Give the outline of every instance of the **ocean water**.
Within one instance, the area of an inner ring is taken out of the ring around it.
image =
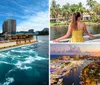
[[[69,56],[69,55],[64,54],[66,55],[52,55],[51,53],[50,58],[53,59],[64,56]],[[71,56],[70,54],[70,57],[73,57],[73,53]]]
[[[49,79],[48,81],[49,77],[48,69],[49,64],[48,49],[48,36],[40,36],[38,37],[39,41],[40,42],[33,44],[27,45],[15,48],[12,48],[4,51],[0,51],[0,85],[48,85]]]
[[[73,68],[66,77],[66,74],[63,78],[62,85],[80,85],[81,80],[80,77],[79,77],[82,70],[82,69],[92,62],[91,60],[86,60],[83,62],[86,62],[81,65],[76,67],[78,68]]]

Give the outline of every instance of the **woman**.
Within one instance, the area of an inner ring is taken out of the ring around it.
[[[86,24],[83,22],[81,22],[81,18],[82,18],[80,13],[78,11],[77,13],[73,13],[72,18],[72,20],[70,24],[69,23],[68,31],[65,35],[61,37],[54,40],[54,42],[59,42],[60,40],[68,38],[72,33],[71,43],[72,42],[84,42],[83,33],[85,33],[91,38],[93,38],[93,35],[89,34],[86,28]]]

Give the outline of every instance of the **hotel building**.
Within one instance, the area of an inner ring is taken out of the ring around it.
[[[5,33],[10,34],[13,32],[16,32],[16,20],[12,19],[7,19],[9,20],[5,20],[2,26],[3,33],[7,32]]]

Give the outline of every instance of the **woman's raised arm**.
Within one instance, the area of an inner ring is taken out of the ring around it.
[[[69,24],[67,33],[63,36],[52,41],[57,42],[61,41],[60,40],[68,38],[71,34],[72,33],[72,29],[70,24]]]
[[[85,22],[84,25],[84,32],[91,38],[95,37],[93,35],[88,33]]]

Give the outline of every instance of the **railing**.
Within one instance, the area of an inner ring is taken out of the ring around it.
[[[92,36],[94,36],[94,38],[90,38],[89,36],[84,36],[84,38],[85,42],[89,42],[92,41],[90,42],[94,41],[98,41],[96,40],[100,39],[100,34],[96,34]],[[64,39],[59,41],[59,43],[66,42],[70,42],[71,38],[67,38],[69,39]],[[53,43],[53,41],[49,41],[52,43]]]

